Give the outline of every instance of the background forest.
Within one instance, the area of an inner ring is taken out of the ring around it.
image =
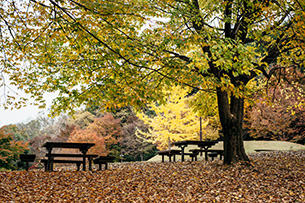
[[[157,104],[149,106],[141,112],[134,112],[132,106],[117,109],[111,113],[104,113],[103,109],[96,106],[91,108],[77,111],[74,116],[62,115],[53,119],[43,114],[34,119],[27,122],[8,125],[0,127],[0,170],[13,170],[24,167],[18,161],[20,153],[35,153],[39,160],[46,152],[41,147],[43,143],[49,141],[93,142],[97,145],[93,149],[92,153],[114,156],[116,161],[145,161],[156,155],[156,151],[168,147],[168,141],[177,141],[185,139],[199,140],[199,115],[195,114],[190,107],[196,100],[198,95],[195,90],[176,87],[168,91],[167,89],[168,99],[162,104]],[[253,97],[246,102],[246,107],[244,127],[245,131],[244,140],[282,140],[305,144],[304,130],[305,126],[304,99],[304,74],[292,68],[284,72],[280,71],[267,81],[262,80],[258,78],[251,84],[256,92]],[[203,120],[203,139],[222,140],[219,121],[216,111],[215,102],[210,104],[211,98],[207,98],[202,105],[206,109],[205,114],[200,114]]]

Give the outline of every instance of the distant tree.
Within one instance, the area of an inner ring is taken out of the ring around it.
[[[6,128],[6,126],[4,126],[0,128],[0,168],[11,169],[17,169],[16,162],[19,158],[19,154],[24,153],[27,149],[28,151],[28,144],[21,141],[15,141],[13,138],[13,134],[7,133]]]
[[[294,118],[291,122],[289,127],[291,130],[289,133],[289,137],[291,137],[291,141],[305,145],[305,110],[304,106],[302,107],[291,109],[294,111],[296,116]]]
[[[15,133],[14,131],[11,132],[17,135],[20,134],[19,137],[21,136],[23,140],[27,141],[32,139],[37,136],[50,136],[52,137],[57,135],[60,131],[61,126],[63,121],[65,121],[64,116],[59,117],[55,119],[48,116],[41,112],[40,112],[38,116],[37,117],[26,122],[24,122],[16,124],[16,125],[18,129],[15,129]]]
[[[124,106],[126,107],[117,108],[113,114],[115,119],[120,119],[122,125],[127,124],[125,123],[130,123],[131,119],[132,121],[135,115],[135,112],[134,112],[132,107],[130,106]]]
[[[66,141],[71,142],[86,142],[95,143],[95,146],[92,148],[90,148],[88,153],[92,153],[100,155],[107,155],[108,153],[107,149],[106,148],[105,137],[104,137],[98,133],[98,132],[88,128],[82,129],[80,127],[76,127],[71,134],[68,140]],[[93,123],[88,126],[92,125],[95,125],[95,123]]]
[[[23,136],[25,140],[30,140],[37,136],[41,136],[42,124],[39,119],[34,119],[23,123],[16,124],[18,125],[19,131],[23,133]]]
[[[63,141],[67,139],[68,138],[60,137],[57,136],[61,136],[62,130],[65,129],[67,118],[67,116],[63,115],[59,117],[55,118],[50,118],[49,116],[42,114],[36,117],[36,118],[25,123],[21,123],[17,124],[18,130],[24,134],[25,136],[26,134],[26,140],[29,141],[30,148],[31,152],[36,154],[38,158],[42,158],[44,155],[46,151],[42,146],[44,142],[51,141]]]
[[[41,159],[45,156],[46,152],[47,152],[45,148],[42,148],[42,146],[45,142],[52,141],[52,139],[53,137],[49,135],[39,135],[41,136],[36,136],[30,140],[29,141],[30,149],[31,153],[34,153],[38,159],[36,160]]]
[[[73,115],[74,116],[69,118],[67,123],[70,125],[74,125],[80,127],[82,129],[86,128],[88,126],[92,123],[93,123],[96,117],[95,115],[87,111],[78,111]]]
[[[65,142],[68,141],[69,138],[74,130],[76,130],[77,126],[73,125],[65,124],[60,130],[59,134],[54,138],[53,137],[53,141],[61,142]]]
[[[129,115],[127,119],[125,124],[123,126],[123,139],[120,141],[121,151],[124,156],[124,160],[127,161],[142,161],[150,158],[155,155],[156,147],[156,146],[140,138],[135,134],[137,129],[141,129],[142,132],[148,132],[148,130],[149,126],[145,125],[143,121],[139,119],[136,115]]]
[[[199,116],[193,112],[188,103],[190,98],[191,97],[186,97],[188,93],[188,89],[177,86],[165,91],[168,96],[164,104],[154,104],[149,106],[152,111],[157,115],[153,116],[148,116],[144,113],[138,113],[137,116],[146,124],[150,126],[149,132],[145,132],[138,130],[137,134],[142,136],[152,143],[156,144],[158,149],[164,149],[168,147],[169,141],[194,140],[199,140],[199,133],[200,125]],[[214,133],[206,135],[206,130],[210,120],[204,119],[203,126],[203,133],[205,139],[217,139],[218,135]]]
[[[120,121],[119,119],[114,119],[111,113],[106,113],[103,117],[95,118],[94,122],[89,124],[86,128],[82,129],[83,128],[78,127],[72,132],[70,137],[67,141],[80,142],[91,142],[95,143],[95,147],[91,148],[88,153],[95,153],[103,155],[110,154],[114,154],[112,153],[119,154],[114,150],[113,146],[116,145],[122,136]]]
[[[304,74],[293,68],[285,70],[278,70],[274,77],[271,78],[268,82],[268,89],[255,95],[256,102],[247,112],[245,125],[249,130],[250,136],[259,139],[285,140],[297,142],[302,140],[305,138],[305,134],[302,130],[305,126],[303,122],[305,119],[304,115],[305,105],[305,83]]]
[[[14,140],[21,141],[28,141],[29,139],[28,134],[22,129],[17,126],[19,125],[13,124],[9,125],[6,126],[6,131],[7,133],[11,133],[13,136]]]

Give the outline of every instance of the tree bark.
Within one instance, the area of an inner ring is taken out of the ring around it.
[[[224,136],[224,164],[229,165],[241,161],[249,162],[250,161],[248,157],[245,152],[243,141],[243,130],[242,128],[244,112],[244,98],[238,98],[234,96],[229,97],[227,93],[219,88],[217,88],[218,110]]]

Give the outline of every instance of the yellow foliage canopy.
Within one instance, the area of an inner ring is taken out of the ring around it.
[[[179,86],[175,86],[168,90],[164,90],[164,92],[167,96],[166,103],[159,105],[155,103],[149,106],[152,111],[157,115],[153,116],[149,116],[142,112],[136,115],[152,128],[148,133],[138,130],[136,135],[143,137],[148,141],[156,144],[158,149],[164,149],[168,147],[169,141],[195,140],[199,140],[199,133],[200,123],[198,114],[193,112],[188,103],[192,96],[187,97],[188,89]],[[209,123],[209,119],[205,119],[202,125],[203,129],[203,134],[205,138],[210,139],[216,139],[216,133],[206,135],[207,129]]]

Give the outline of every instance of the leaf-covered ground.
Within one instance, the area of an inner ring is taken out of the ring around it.
[[[79,172],[66,170],[53,172],[33,171],[0,172],[0,202],[256,202],[305,202],[305,150],[296,152],[283,152],[263,153],[250,155],[253,164],[250,168],[239,164],[232,166],[223,166],[220,161],[204,162],[148,163],[113,164],[108,171]]]

